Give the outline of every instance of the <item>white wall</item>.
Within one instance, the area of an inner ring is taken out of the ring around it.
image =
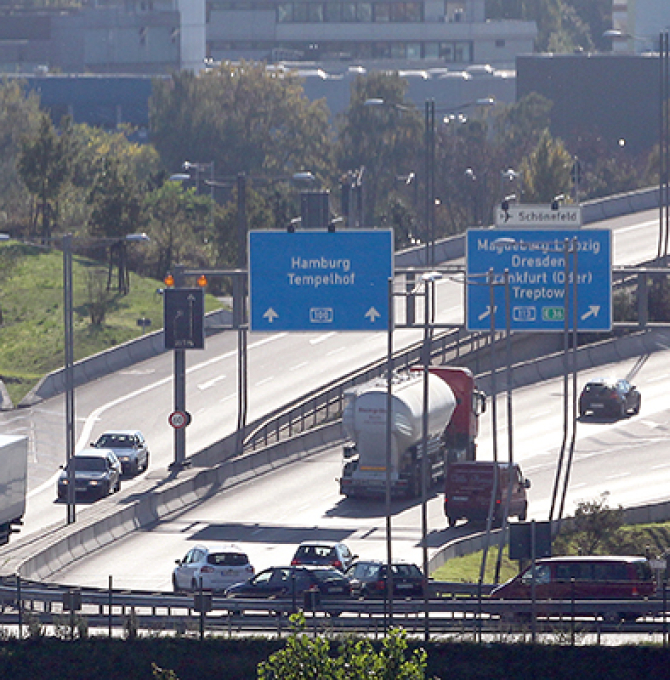
[[[177,7],[181,14],[180,44],[181,50],[181,69],[191,70],[197,73],[204,69],[205,65],[204,60],[206,56],[206,43],[205,0],[177,0]]]

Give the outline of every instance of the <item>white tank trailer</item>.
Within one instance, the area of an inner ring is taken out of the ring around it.
[[[21,525],[26,506],[28,438],[24,436],[0,435],[0,545],[7,543],[12,532],[17,531],[16,525]]]
[[[340,492],[347,496],[383,497],[386,493],[387,427],[387,409],[388,387],[386,378],[379,378],[353,389],[347,394],[342,419],[343,428],[349,440],[344,449],[344,465],[340,485]],[[394,375],[392,380],[391,407],[390,475],[392,496],[397,497],[415,497],[420,496],[423,440],[424,371],[411,371]],[[465,459],[468,453],[465,449],[460,453],[448,450],[445,432],[459,403],[447,378],[428,372],[428,414],[427,425],[429,486],[443,479],[448,458]],[[449,369],[453,371],[466,371],[473,386],[472,376],[467,369]],[[470,390],[467,409],[472,402],[472,390]]]

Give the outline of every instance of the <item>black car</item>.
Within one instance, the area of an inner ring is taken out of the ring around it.
[[[348,579],[337,569],[330,567],[304,565],[300,566],[271,567],[260,572],[253,577],[244,582],[233,585],[226,589],[225,594],[226,598],[246,598],[283,599],[292,600],[299,608],[308,601],[306,597],[313,597],[309,602],[317,603],[324,600],[337,600],[350,599],[351,593],[351,587]]]
[[[631,413],[635,414],[639,413],[641,405],[641,395],[634,385],[623,379],[614,379],[600,378],[588,381],[583,389],[579,398],[579,413],[582,418],[589,413],[598,416],[617,418],[622,418]]]
[[[351,584],[352,596],[363,598],[383,598],[387,590],[388,568],[386,563],[379,561],[359,561],[352,565],[345,573]],[[426,587],[426,580],[420,568],[414,564],[401,562],[395,562],[391,564],[394,598],[423,598]]]
[[[73,456],[67,466],[63,468],[58,480],[57,493],[59,500],[66,500],[68,496],[68,487],[70,480],[69,467],[73,468],[72,475],[74,482],[76,499],[83,498],[97,499],[105,497],[111,492],[116,492],[120,490],[121,464],[112,450],[94,448],[92,449],[85,449]]]

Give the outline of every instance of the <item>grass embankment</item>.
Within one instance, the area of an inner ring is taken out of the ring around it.
[[[18,403],[44,375],[64,365],[63,286],[63,258],[60,250],[24,245],[11,240],[0,242],[0,375],[14,404]],[[163,328],[163,300],[156,290],[163,286],[162,282],[130,274],[130,292],[125,296],[116,290],[118,276],[115,268],[111,282],[113,288],[107,293],[107,262],[84,258],[74,254],[73,259],[73,348],[75,361],[143,335],[143,328],[136,323],[139,318],[151,319],[151,325],[145,332]],[[103,299],[107,311],[103,323],[96,325],[91,323],[90,309],[93,301]],[[221,306],[214,296],[206,296],[206,310],[211,311]]]
[[[582,554],[605,555],[644,555],[648,553],[651,557],[660,557],[670,550],[670,522],[621,526],[598,542],[592,550],[582,550]],[[472,554],[450,560],[430,575],[436,581],[475,583],[479,581],[483,552],[479,551]],[[556,555],[578,554],[584,540],[583,534],[567,535],[561,537],[555,550]],[[507,547],[504,547],[501,564],[499,582],[504,582],[518,573],[518,562],[509,560]],[[488,551],[484,583],[493,583],[498,553],[497,536]]]

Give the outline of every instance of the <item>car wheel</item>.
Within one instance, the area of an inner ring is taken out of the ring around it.
[[[196,579],[193,579],[191,583],[191,589],[194,593],[199,591],[199,585]]]
[[[118,478],[113,490],[115,492],[119,492],[121,488],[121,482],[120,478]]]
[[[178,585],[177,579],[176,578],[174,574],[173,574],[172,578],[172,582],[173,592],[177,593],[181,593],[181,589]]]
[[[524,522],[526,521],[527,517],[527,504],[525,504],[523,509],[521,513],[519,515],[519,521]]]
[[[634,416],[635,415],[639,414],[641,407],[641,396],[638,400],[636,405],[633,411]]]
[[[143,471],[145,471],[148,469],[149,465],[149,452],[147,452],[145,460],[143,467]]]

